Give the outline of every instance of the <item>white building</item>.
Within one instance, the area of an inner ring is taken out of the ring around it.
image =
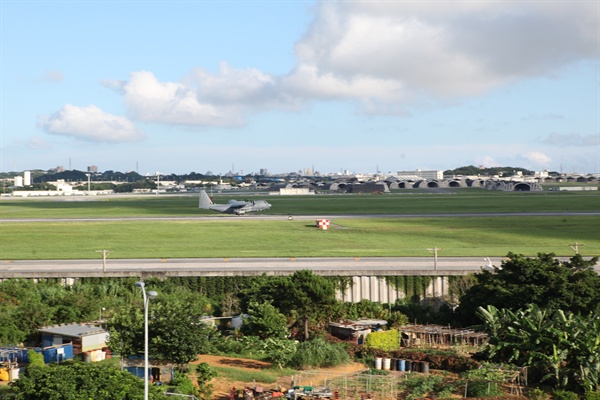
[[[411,176],[416,176],[422,179],[429,180],[443,180],[443,170],[422,170],[418,169],[411,171],[397,171],[396,174],[400,176],[404,175]]]

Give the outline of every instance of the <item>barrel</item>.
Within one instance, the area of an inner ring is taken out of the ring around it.
[[[392,371],[396,371],[397,369],[397,362],[398,360],[394,358],[391,358],[390,370]]]
[[[391,359],[389,358],[383,358],[383,368],[381,369],[389,371],[391,366]]]
[[[412,360],[405,360],[405,371],[410,372],[412,369]]]
[[[429,372],[429,362],[425,361],[422,361],[421,366],[421,371],[426,374],[430,373]]]
[[[412,371],[415,372],[420,372],[421,362],[419,361],[413,361],[412,364]]]
[[[382,368],[382,358],[380,357],[376,357],[375,360],[375,369],[377,370],[381,370]]]
[[[405,371],[405,360],[403,359],[399,359],[398,362],[398,371]]]

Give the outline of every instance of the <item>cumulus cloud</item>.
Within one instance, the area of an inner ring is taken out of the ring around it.
[[[597,11],[593,3],[481,2],[440,1],[433,5],[429,2],[322,2],[309,32],[296,44],[297,66],[283,82],[289,84],[288,88],[308,97],[372,99],[376,102],[408,104],[425,96],[431,99],[444,100],[455,97],[479,95],[500,85],[533,76],[547,75],[571,63],[586,59],[595,59],[597,50]],[[366,91],[359,82],[371,83]]]
[[[146,71],[132,72],[129,81],[122,83],[120,89],[124,94],[125,102],[130,116],[136,120],[181,125],[237,126],[242,124],[241,110],[235,103],[231,104],[219,105],[200,100],[198,88],[178,82],[161,82],[150,72]]]
[[[584,136],[577,133],[565,134],[554,133],[550,133],[547,137],[539,140],[540,142],[544,144],[563,147],[570,146],[596,146],[596,147],[600,145],[600,137],[597,135],[590,135]]]
[[[526,153],[522,153],[519,158],[524,160],[535,166],[538,166],[544,168],[550,165],[551,161],[552,161],[550,157],[543,153],[539,152],[528,152]]]
[[[127,81],[105,80],[101,84],[122,94],[130,119],[174,125],[235,127],[245,124],[248,113],[264,109],[299,109],[313,100],[353,100],[363,112],[374,114],[407,114],[411,108],[456,101],[468,96],[477,96],[502,85],[530,77],[548,76],[571,64],[584,60],[596,60],[598,42],[597,31],[597,10],[593,2],[505,2],[497,1],[463,2],[441,0],[436,2],[322,2],[317,5],[315,17],[307,32],[296,44],[296,64],[286,75],[274,76],[252,68],[239,69],[222,62],[215,74],[198,67],[180,81],[162,81],[149,71],[133,71]],[[556,118],[560,116],[546,114],[545,118]]]
[[[48,117],[41,117],[38,122],[48,133],[53,134],[67,136],[89,141],[98,142],[128,142],[141,140],[144,136],[143,132],[137,129],[133,123],[126,118],[113,115],[105,112],[93,105],[86,107],[79,107],[67,104],[60,110]]]

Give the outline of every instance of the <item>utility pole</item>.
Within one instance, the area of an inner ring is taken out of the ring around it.
[[[584,246],[584,244],[575,242],[574,244],[569,245],[575,252],[575,254],[579,254],[579,248],[580,246]]]
[[[437,270],[437,257],[438,251],[443,250],[442,248],[433,247],[433,248],[426,249],[434,254],[434,270],[438,271]],[[433,283],[433,298],[437,297],[437,276],[435,276],[434,275],[432,285]]]
[[[435,247],[426,249],[434,254],[434,270],[437,270],[437,257],[438,251],[443,250],[443,248],[439,248]]]
[[[103,272],[106,272],[106,256],[112,252],[109,250],[96,250],[96,252],[102,253],[103,259]]]

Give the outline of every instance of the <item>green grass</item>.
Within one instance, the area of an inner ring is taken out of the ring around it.
[[[217,371],[218,375],[218,379],[251,383],[254,381],[267,384],[276,383],[278,378],[282,376],[291,376],[295,374],[295,370],[286,368],[282,369],[277,368],[273,368],[258,370],[246,370],[234,367],[230,367],[212,366],[211,368]]]
[[[306,196],[246,196],[252,199],[265,199],[272,204],[272,209],[263,213],[277,215],[329,214],[414,214],[516,212],[600,211],[600,192],[503,192],[469,188],[432,192],[409,190],[383,195],[328,195]],[[217,215],[214,211],[198,209],[198,195],[193,195],[150,195],[133,197],[66,198],[26,199],[0,199],[0,219],[26,218],[66,218],[143,217]],[[244,193],[230,196],[215,196],[215,202],[224,203],[233,198],[244,199]]]
[[[109,249],[111,258],[263,257],[370,256],[430,256],[425,249],[435,246],[443,249],[441,256],[504,256],[510,251],[532,256],[540,252],[552,252],[562,256],[574,254],[569,245],[576,242],[585,244],[580,251],[583,256],[600,255],[600,216],[446,217],[435,218],[435,214],[587,211],[600,212],[600,192],[500,192],[477,189],[453,189],[440,192],[407,190],[384,195],[247,196],[254,199],[263,198],[274,204],[269,213],[278,215],[407,214],[432,214],[426,218],[334,218],[332,229],[325,231],[317,230],[312,221],[282,219],[278,221],[259,220],[243,217],[212,220],[153,220],[101,221],[107,217],[178,217],[220,214],[207,210],[198,210],[198,195],[157,195],[129,197],[10,199],[0,199],[0,240],[0,259],[92,259],[100,257],[96,250]],[[92,222],[65,221],[57,222],[9,222],[18,218],[100,218]],[[235,196],[217,196],[214,201],[225,202],[233,197],[240,199],[246,197],[239,193]]]
[[[342,256],[356,257],[389,256],[430,256],[426,249],[435,246],[444,249],[439,256],[504,256],[510,251],[534,256],[539,252],[552,252],[558,255],[572,255],[571,242],[585,243],[580,252],[585,256],[600,255],[600,216],[570,216],[566,217],[454,217],[434,218],[341,218],[333,220],[331,229],[324,231],[317,229],[313,221],[291,220],[284,219],[276,221],[241,218],[218,220],[91,222],[2,223],[0,259],[92,259],[100,257],[96,250],[111,249],[110,258],[263,257],[291,257]]]

